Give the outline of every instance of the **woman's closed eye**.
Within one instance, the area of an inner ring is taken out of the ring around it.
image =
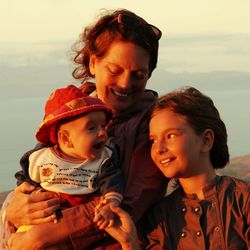
[[[110,74],[115,75],[116,75],[122,72],[122,69],[119,67],[114,65],[111,65],[107,66],[107,69]]]
[[[142,71],[133,71],[132,74],[133,78],[140,80],[142,80],[148,77],[148,74],[146,72]]]

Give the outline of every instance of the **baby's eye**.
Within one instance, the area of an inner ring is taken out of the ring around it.
[[[88,128],[88,131],[92,132],[96,131],[96,127],[94,126],[92,126]]]

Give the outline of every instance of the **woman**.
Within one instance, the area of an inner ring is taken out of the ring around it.
[[[74,77],[84,83],[82,87],[84,92],[99,98],[114,111],[114,116],[108,131],[114,142],[120,146],[121,167],[125,184],[123,208],[130,213],[134,220],[138,221],[149,206],[162,197],[165,193],[167,181],[155,166],[150,157],[150,148],[148,138],[148,129],[149,111],[158,95],[154,91],[145,90],[146,84],[157,64],[158,50],[158,42],[161,36],[160,30],[154,26],[149,24],[142,18],[127,10],[117,10],[100,18],[94,25],[86,28],[82,34],[79,42],[75,48],[76,54],[74,61],[77,66],[73,73]],[[23,224],[39,224],[23,235],[13,234],[11,241],[12,249],[32,249],[29,242],[35,242],[38,249],[64,241],[68,242],[76,249],[83,249],[91,245],[91,250],[105,243],[90,245],[104,237],[104,233],[97,230],[96,226],[92,224],[93,215],[89,214],[89,220],[82,220],[82,213],[88,213],[88,206],[96,205],[92,203],[85,206],[79,206],[62,211],[62,219],[58,222],[61,226],[59,232],[52,223],[43,223],[56,219],[54,214],[59,206],[59,199],[48,192],[32,192],[36,188],[27,183],[27,175],[28,152],[21,160],[23,171],[17,175],[19,182],[26,182],[17,187],[13,195],[11,203],[7,206],[6,217],[8,223],[17,227]],[[85,84],[88,79],[94,77],[95,84]],[[86,234],[85,228],[92,229],[93,234]],[[22,241],[18,241],[18,237],[22,237]]]
[[[152,144],[151,153],[152,158],[164,175],[168,178],[177,178],[181,186],[153,207],[142,220],[142,226],[140,230],[142,244],[139,243],[135,227],[126,212],[117,207],[112,209],[120,218],[121,225],[106,228],[108,232],[120,242],[123,249],[169,249],[223,249],[249,249],[250,245],[250,183],[228,176],[217,176],[215,170],[226,166],[229,160],[229,155],[227,143],[227,134],[225,125],[221,119],[218,111],[214,105],[212,100],[193,87],[170,93],[162,97],[157,101],[153,110],[150,122],[150,136]]]

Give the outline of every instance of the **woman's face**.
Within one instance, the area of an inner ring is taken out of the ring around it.
[[[90,71],[95,76],[97,96],[116,113],[120,113],[126,111],[138,101],[145,88],[149,74],[149,67],[150,55],[146,50],[139,46],[132,43],[121,41],[114,41],[105,55],[101,59],[93,55],[90,58]]]

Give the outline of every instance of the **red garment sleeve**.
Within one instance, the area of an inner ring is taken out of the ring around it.
[[[61,225],[68,227],[69,236],[71,243],[75,249],[84,249],[107,236],[106,231],[99,230],[93,221],[94,214],[94,210],[95,206],[99,203],[99,199],[97,198],[85,204],[70,208],[66,209],[62,211],[63,217],[61,220]]]

